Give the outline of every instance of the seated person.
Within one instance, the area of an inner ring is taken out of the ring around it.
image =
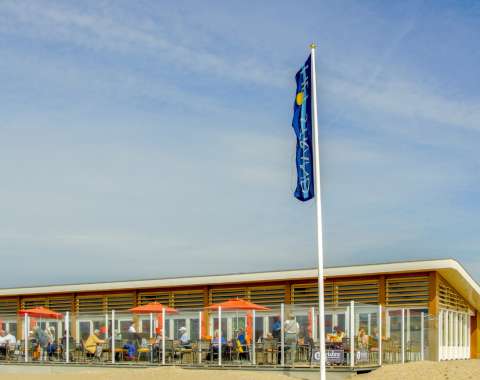
[[[242,328],[239,328],[236,338],[236,347],[241,357],[242,356],[247,356],[248,347],[247,342],[245,335],[245,334]]]
[[[217,358],[218,357],[219,347],[219,331],[215,329],[214,335],[211,340],[213,357],[210,357],[210,352],[207,356],[207,360],[213,360],[216,354]],[[222,347],[222,351],[221,349],[222,357],[225,353],[227,348],[227,342],[224,336],[222,336],[220,340]]]
[[[237,338],[240,342],[241,345],[246,345],[247,343],[246,339],[245,334],[242,328],[239,328],[238,332],[237,333]]]
[[[8,342],[6,338],[6,333],[4,330],[0,330],[0,353],[2,356],[6,356],[7,350],[7,346]]]
[[[97,358],[100,358],[102,354],[103,349],[102,346],[105,342],[106,341],[99,338],[100,332],[98,329],[94,329],[94,334],[90,335],[86,342],[85,343],[85,350],[87,351],[87,355],[92,357],[93,356]]]
[[[15,347],[17,342],[16,337],[9,332],[6,332],[5,338],[8,343],[10,346],[11,347]]]
[[[368,348],[369,338],[369,336],[365,333],[365,329],[364,328],[360,328],[358,332],[357,341],[358,346],[360,349],[364,349]]]
[[[136,356],[136,348],[135,344],[131,342],[128,342],[124,344],[122,348],[127,351],[126,353],[125,360],[134,360]]]
[[[139,346],[141,345],[141,335],[136,331],[135,324],[136,323],[132,322],[129,327],[128,330],[129,340],[133,341],[131,342]]]
[[[342,342],[345,336],[344,332],[337,326],[334,329],[333,342],[340,343]]]
[[[158,329],[157,329],[155,338],[152,346],[153,352],[153,361],[160,360],[160,356],[162,349],[162,334],[160,330]]]
[[[262,343],[266,341],[270,341],[273,340],[273,336],[269,331],[266,335],[266,337],[260,336],[258,339],[257,343]]]
[[[180,327],[179,332],[180,332],[180,336],[179,341],[180,341],[180,345],[185,348],[191,348],[191,343],[188,337],[187,332],[187,328],[185,327]]]

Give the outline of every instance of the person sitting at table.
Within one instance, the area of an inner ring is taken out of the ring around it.
[[[7,342],[11,347],[15,347],[17,342],[16,337],[13,335],[8,331],[4,332],[6,333],[5,338]]]
[[[153,344],[152,345],[152,353],[153,359],[154,361],[158,360],[159,362],[160,358],[160,354],[162,349],[162,334],[160,330],[161,329],[157,329]]]
[[[6,333],[4,330],[0,330],[0,354],[5,357],[7,352],[7,346],[8,342],[6,338]]]
[[[141,345],[141,335],[136,331],[135,324],[136,323],[132,322],[129,327],[128,330],[129,340],[134,343],[137,347]]]
[[[211,340],[213,358],[210,358],[210,352],[207,356],[207,360],[212,360],[215,358],[215,354],[216,354],[218,358],[219,349],[219,331],[215,329],[214,335]],[[220,340],[222,347],[221,354],[223,357],[224,353],[225,355],[227,342],[224,336],[223,335],[220,339]]]
[[[248,349],[247,341],[245,335],[245,334],[242,328],[239,328],[239,329],[236,336],[236,347],[239,353],[239,357],[247,357],[247,353]]]
[[[334,329],[333,342],[340,343],[342,342],[345,336],[344,332],[341,330],[339,326],[336,326]]]
[[[87,352],[87,356],[94,357],[100,359],[102,354],[103,349],[102,346],[105,342],[106,341],[99,338],[100,332],[98,329],[95,329],[93,334],[90,335],[85,343],[85,349]]]
[[[359,348],[361,349],[365,349],[368,347],[369,337],[365,332],[365,329],[363,328],[359,328],[358,334],[357,337],[357,343]]]
[[[261,336],[258,338],[257,343],[265,343],[263,342],[267,341],[273,340],[273,335],[269,332],[268,332],[265,337]]]
[[[189,338],[187,334],[187,328],[185,327],[180,327],[179,331],[180,335],[179,340],[181,346],[185,348],[191,348],[191,343]]]

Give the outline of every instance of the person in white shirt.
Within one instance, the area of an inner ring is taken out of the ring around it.
[[[3,354],[1,355],[6,356],[8,340],[7,340],[5,331],[4,330],[0,330],[0,354]]]
[[[297,344],[297,338],[299,331],[299,324],[295,319],[293,314],[289,314],[288,318],[284,324],[285,340],[285,344],[288,348],[289,358],[290,363],[293,367],[295,361]]]
[[[17,341],[15,336],[13,335],[9,332],[7,332],[5,336],[5,338],[8,343],[11,347],[13,347],[15,346]]]
[[[135,334],[136,332],[135,324],[133,323],[129,326],[128,331],[130,333]]]
[[[180,335],[181,333],[179,340],[180,340],[180,344],[185,347],[190,345],[189,337],[188,339],[187,331],[186,327],[182,327],[179,329]]]

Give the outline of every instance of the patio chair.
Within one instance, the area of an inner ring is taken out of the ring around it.
[[[421,360],[421,348],[420,343],[416,342],[408,341],[406,347],[406,360],[409,361],[417,361]]]
[[[265,357],[265,360],[266,364],[277,365],[278,363],[279,348],[278,345],[279,343],[277,339],[265,339],[263,343],[263,349]]]
[[[75,361],[75,354],[77,350],[75,339],[76,338],[70,337],[69,340],[69,354],[68,352],[70,362]],[[67,356],[66,349],[66,339],[62,337],[61,345],[59,345],[60,352],[63,360],[66,361]]]
[[[15,356],[17,361],[21,361],[25,356],[25,342],[24,340],[20,340],[17,342],[17,346],[16,349],[14,353]]]
[[[197,343],[193,345],[193,361],[198,364],[198,358],[200,354],[201,356],[201,362],[205,362],[206,361],[211,348],[211,342],[208,340],[202,340],[204,339],[197,341]]]

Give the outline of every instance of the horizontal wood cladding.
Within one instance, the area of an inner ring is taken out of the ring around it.
[[[285,302],[285,285],[272,285],[268,286],[239,287],[235,288],[216,288],[210,289],[209,296],[209,303],[212,304],[226,301],[230,299],[240,298],[245,299],[260,305],[277,305]]]
[[[440,277],[439,287],[438,294],[439,304],[440,308],[457,311],[468,312],[470,308],[468,303],[454,288],[449,285],[447,281]]]
[[[371,304],[378,304],[379,300],[379,279],[372,279],[370,280],[343,282],[334,282],[334,289],[336,300],[338,305],[344,305],[350,303],[352,300],[358,303]]]
[[[232,299],[240,298],[245,299],[247,298],[247,287],[239,287],[237,288],[216,288],[210,289],[209,298],[209,303],[212,304],[223,302]]]
[[[59,312],[72,312],[74,309],[74,299],[73,295],[65,295],[61,296],[37,297],[27,298],[23,298],[21,301],[21,309],[28,309],[36,307],[45,307],[54,311]]]
[[[251,302],[262,305],[278,305],[285,302],[285,286],[263,286],[261,287],[251,287],[247,289],[248,298]]]
[[[184,308],[200,308],[204,307],[205,290],[194,290],[190,291],[186,290],[184,291],[176,291],[172,292],[171,299],[171,305],[175,308],[179,309]]]
[[[422,306],[427,307],[429,300],[429,276],[407,276],[405,277],[395,277],[386,279],[386,302],[387,306]]]
[[[86,296],[82,295],[77,297],[76,304],[76,312],[86,314],[100,314],[105,313],[105,296],[86,295]]]
[[[201,287],[197,285],[166,288],[148,288],[108,291],[56,294],[43,296],[39,294],[21,297],[8,296],[0,299],[0,316],[17,314],[19,308],[29,308],[39,306],[45,306],[61,313],[68,311],[92,314],[104,314],[112,310],[125,311],[135,306],[155,301],[178,309],[201,308],[209,304],[222,302],[234,298],[243,298],[265,306],[274,306],[282,303],[291,303],[299,305],[318,305],[318,284],[314,277],[305,279],[250,282],[239,284],[218,284]],[[420,272],[416,273],[398,273],[383,275],[384,281],[380,281],[380,275],[358,276],[345,276],[325,279],[325,303],[327,307],[346,305],[352,300],[358,303],[373,304],[379,303],[381,294],[385,305],[390,307],[407,306],[427,306],[429,296],[429,273]],[[470,305],[444,280],[438,291],[439,302],[441,307],[457,310],[465,310]],[[382,290],[379,284],[384,284]]]
[[[324,287],[324,297],[326,306],[336,306],[348,304],[352,300],[359,303],[374,304],[378,303],[379,299],[379,279],[373,279],[358,281],[325,282]],[[310,305],[318,305],[318,283],[306,283],[304,284],[293,284],[291,298],[293,304]]]
[[[19,300],[18,298],[10,299],[12,298],[8,299],[0,299],[0,319],[4,318],[6,316],[13,316],[17,314],[19,305]]]
[[[194,290],[163,291],[147,292],[139,292],[137,297],[138,305],[144,305],[153,302],[158,302],[162,304],[176,308],[200,308],[204,307],[205,290]]]

